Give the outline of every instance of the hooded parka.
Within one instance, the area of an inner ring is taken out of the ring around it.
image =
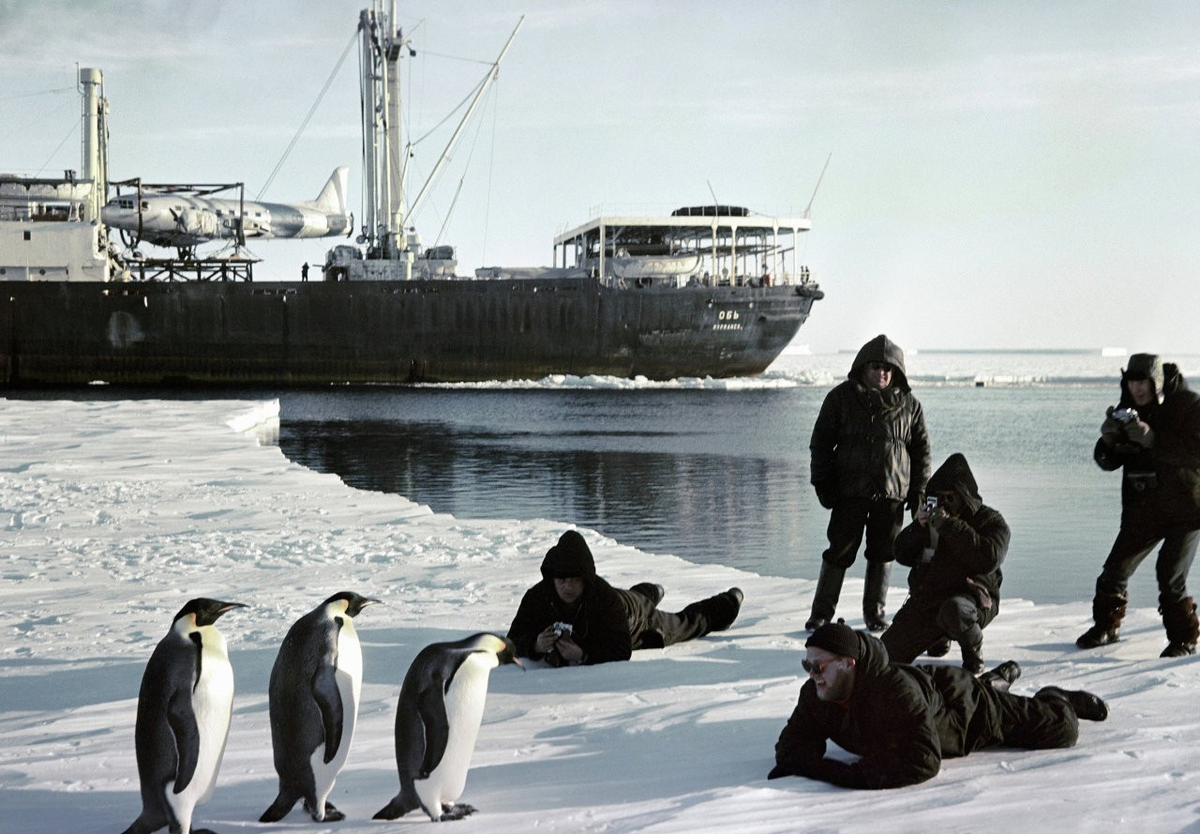
[[[964,756],[981,749],[1002,745],[1032,749],[1072,747],[1078,738],[1078,719],[1071,705],[1055,697],[1024,698],[1000,691],[957,667],[889,664],[886,648],[877,638],[859,631],[860,649],[852,692],[845,703],[821,701],[811,677],[801,687],[798,702],[775,747],[777,765],[771,776],[798,775],[852,788],[885,789],[921,783],[938,774],[942,759]],[[860,758],[852,762],[826,756],[828,740]]]
[[[856,356],[846,379],[826,395],[813,429],[810,441],[811,465],[811,482],[821,497],[840,498],[887,499],[905,502],[914,511],[924,493],[930,470],[930,446],[921,404],[913,395],[907,379],[902,348],[882,334],[863,345]],[[883,390],[871,390],[862,383],[864,367],[871,362],[884,362],[894,367],[891,384]]]

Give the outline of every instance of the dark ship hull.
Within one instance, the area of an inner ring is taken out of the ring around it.
[[[613,287],[583,278],[272,283],[235,282],[9,282],[4,285],[8,298],[0,317],[0,373],[5,386],[82,384],[293,385],[485,381],[496,379],[540,378],[554,374],[657,378],[746,376],[762,372],[791,340],[822,293],[815,285],[679,287]]]

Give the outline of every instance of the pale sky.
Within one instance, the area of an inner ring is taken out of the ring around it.
[[[428,245],[438,237],[458,247],[461,274],[483,265],[548,265],[554,234],[605,210],[655,212],[718,200],[766,214],[796,215],[807,205],[827,157],[832,158],[813,205],[804,259],[827,293],[796,340],[820,351],[853,348],[884,331],[906,348],[1124,348],[1200,355],[1200,141],[1200,4],[1189,2],[772,2],[597,0],[425,0],[398,6],[419,55],[407,63],[406,112],[418,135],[436,126],[484,73],[523,13],[526,20],[500,70],[500,81],[481,118],[467,131],[434,198],[414,221]],[[110,108],[111,176],[162,182],[245,182],[248,199],[263,189],[353,37],[363,0],[285,0],[94,2],[0,0],[0,172],[51,175],[80,165],[75,65],[103,69]],[[335,166],[349,165],[355,218],[361,218],[359,105],[356,44],[264,197],[275,200],[313,199]],[[298,277],[300,262],[320,263],[331,241],[253,243],[259,280]],[[418,147],[417,167],[429,171],[446,141],[436,134]]]

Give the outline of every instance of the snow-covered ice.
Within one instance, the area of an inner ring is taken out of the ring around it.
[[[286,460],[277,447],[257,441],[277,420],[277,404],[246,401],[0,401],[0,833],[121,832],[141,809],[132,738],[137,694],[145,661],[186,599],[205,595],[250,605],[221,619],[238,685],[229,744],[213,801],[198,808],[194,824],[220,831],[372,832],[430,823],[417,813],[390,824],[369,819],[397,790],[391,728],[401,677],[421,646],[485,630],[503,633],[547,550],[570,520],[475,521],[438,514],[397,496],[358,491]],[[642,552],[585,529],[602,574],[618,585],[652,580],[667,586],[666,609],[737,584],[747,595],[741,618],[728,632],[667,649],[636,652],[632,662],[570,669],[502,667],[492,673],[487,711],[463,799],[480,810],[454,830],[501,832],[1092,831],[1121,827],[1140,832],[1199,831],[1200,658],[1159,660],[1165,639],[1151,600],[1134,600],[1120,643],[1092,652],[1077,652],[1072,641],[1089,622],[1091,577],[1080,577],[1080,602],[1052,607],[1009,598],[985,637],[988,660],[1018,659],[1024,669],[1017,693],[1051,683],[1097,692],[1111,704],[1107,723],[1082,722],[1078,747],[1056,751],[993,750],[946,762],[934,781],[887,792],[853,792],[802,779],[766,780],[776,738],[796,699],[812,582],[766,577]],[[343,823],[314,824],[299,806],[279,825],[256,822],[276,793],[267,710],[267,680],[279,643],[292,622],[330,594],[346,588],[381,599],[355,621],[364,644],[365,679],[359,729],[331,799],[348,817]],[[862,590],[850,579],[844,593],[851,600]],[[890,608],[904,599],[896,586]]]

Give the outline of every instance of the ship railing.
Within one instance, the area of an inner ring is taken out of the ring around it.
[[[716,275],[707,272],[667,275],[617,275],[610,272],[601,278],[593,266],[591,276],[605,285],[620,289],[657,287],[678,288],[703,287],[721,287],[806,286],[814,283],[808,266],[801,266],[797,272],[783,270],[777,273],[769,272],[765,282],[762,274],[753,272]]]

